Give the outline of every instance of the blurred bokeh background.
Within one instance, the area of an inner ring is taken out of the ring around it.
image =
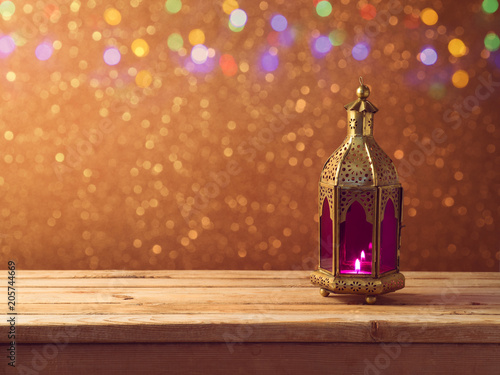
[[[13,258],[20,269],[315,269],[318,231],[317,197],[319,176],[324,163],[346,135],[346,115],[343,105],[353,100],[360,75],[371,88],[370,100],[380,109],[375,118],[375,138],[396,164],[405,190],[403,242],[401,260],[402,270],[500,271],[499,201],[500,73],[500,13],[497,0],[451,1],[312,1],[188,0],[146,1],[136,0],[100,1],[96,0],[4,1],[0,1],[0,258],[3,265]]]

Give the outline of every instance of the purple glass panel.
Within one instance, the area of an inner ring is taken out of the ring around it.
[[[398,225],[394,206],[392,199],[388,199],[385,209],[384,218],[381,224],[380,260],[381,258],[380,269],[380,273],[384,273],[396,269],[397,263],[397,229]]]
[[[364,210],[359,202],[354,202],[349,208],[344,222],[340,224],[340,274],[371,274],[372,268],[372,247],[373,225],[366,221],[366,215]]]
[[[330,212],[329,203],[327,198],[325,198],[323,204],[322,213],[320,221],[320,267],[331,272],[332,271],[333,257],[333,225],[332,220],[330,216]]]

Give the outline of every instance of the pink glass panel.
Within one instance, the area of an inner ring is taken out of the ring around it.
[[[332,220],[330,216],[330,212],[329,203],[327,198],[325,198],[323,204],[322,213],[320,223],[320,267],[331,272],[332,271],[333,253],[333,225]]]
[[[384,273],[396,269],[397,263],[397,232],[398,224],[397,219],[395,216],[395,208],[392,199],[388,199],[385,209],[384,218],[381,224],[380,260],[381,258],[380,269],[380,273]]]
[[[359,202],[354,202],[349,208],[344,222],[340,224],[340,274],[370,274],[372,270],[372,244],[373,228],[372,224],[366,221],[366,215],[364,210]],[[359,269],[356,268],[358,263]]]

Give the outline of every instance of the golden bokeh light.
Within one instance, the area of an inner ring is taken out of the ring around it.
[[[148,55],[149,53],[149,46],[147,42],[143,39],[136,39],[132,42],[131,47],[132,51],[136,56],[140,57],[144,57]]]
[[[109,8],[105,10],[104,14],[104,18],[106,22],[110,25],[115,26],[121,23],[121,14],[117,9],[113,8]]]
[[[463,41],[457,38],[453,38],[448,44],[448,49],[451,54],[456,57],[460,57],[465,55],[467,52],[467,48]]]
[[[469,80],[469,76],[467,72],[463,70],[458,70],[453,74],[452,78],[452,82],[455,87],[459,88],[463,88],[468,85]]]
[[[431,26],[436,24],[439,18],[437,13],[434,9],[430,8],[426,8],[421,11],[420,16],[421,19],[424,24]]]
[[[318,245],[318,177],[322,167],[344,138],[349,126],[343,106],[353,100],[360,75],[371,88],[370,100],[379,108],[373,137],[395,162],[404,188],[401,263],[402,270],[457,270],[498,271],[498,221],[496,216],[500,114],[497,109],[500,64],[496,26],[500,12],[485,14],[480,5],[459,7],[451,0],[406,3],[353,1],[325,2],[317,9],[317,2],[257,1],[192,2],[177,0],[88,1],[61,3],[58,9],[47,1],[1,3],[0,62],[4,68],[0,77],[0,146],[2,150],[0,174],[0,259],[15,259],[20,269],[313,269]]]

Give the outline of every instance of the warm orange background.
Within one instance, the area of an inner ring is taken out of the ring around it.
[[[481,9],[481,1],[369,1],[375,8],[365,8],[367,1],[332,1],[334,11],[327,17],[317,16],[313,1],[238,1],[249,17],[243,31],[231,32],[221,1],[183,1],[180,13],[169,14],[163,1],[28,1],[16,5],[15,13],[1,19],[1,35],[11,35],[17,46],[11,53],[0,58],[0,251],[2,264],[13,258],[21,269],[314,269],[317,261],[317,186],[322,165],[346,135],[346,115],[343,105],[354,100],[360,74],[373,91],[369,99],[380,109],[375,116],[375,138],[396,163],[405,189],[403,242],[401,260],[402,270],[499,271],[498,198],[500,192],[498,143],[500,76],[500,51],[487,51],[483,41],[488,32],[498,32],[500,10],[488,15]],[[189,32],[200,28],[214,57],[193,72]],[[345,41],[324,56],[315,56],[311,49],[315,37],[344,29]],[[286,16],[292,41],[285,46],[271,28],[270,19],[276,12]],[[437,50],[438,62],[427,67],[418,58],[420,51],[428,45]],[[352,57],[351,48],[360,40],[370,45],[369,57],[359,62]],[[264,72],[260,56],[269,51],[280,58],[277,70]],[[111,67],[103,61],[104,50],[115,45],[122,54],[120,63]],[[35,57],[36,46],[45,41],[55,47],[52,56],[44,62]],[[457,37],[468,47],[464,57],[452,57],[447,44]],[[121,13],[121,23],[113,26],[105,22],[104,11],[112,5]],[[148,43],[149,53],[141,58],[131,51],[132,42],[140,37]],[[423,24],[420,11],[432,7],[440,17],[435,25]],[[185,43],[180,51],[169,50],[167,39],[173,32],[181,35]],[[457,70],[464,70],[469,80],[464,88],[455,87],[451,79]],[[231,55],[236,65],[220,67],[219,60],[223,54]]]

